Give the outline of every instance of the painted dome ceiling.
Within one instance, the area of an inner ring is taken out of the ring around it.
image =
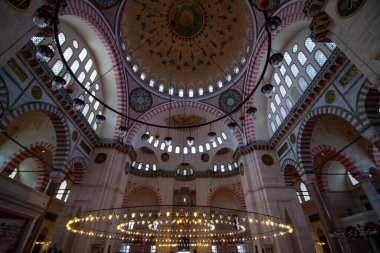
[[[154,0],[143,0],[139,1],[126,1],[120,22],[120,29],[122,45],[128,63],[127,65],[130,72],[134,72],[137,79],[146,86],[163,95],[169,95],[186,98],[201,98],[214,94],[231,86],[236,76],[240,74],[244,68],[251,48],[249,41],[252,41],[252,18],[246,1],[238,0],[206,0],[202,1],[192,0],[159,1]]]

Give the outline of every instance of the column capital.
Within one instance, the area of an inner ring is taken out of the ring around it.
[[[313,173],[306,173],[308,174],[303,174],[301,177],[302,181],[306,184],[316,183],[316,175]]]

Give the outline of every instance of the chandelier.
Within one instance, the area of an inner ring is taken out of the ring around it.
[[[181,238],[187,238],[190,245],[204,246],[208,246],[212,244],[219,244],[230,245],[243,244],[255,240],[261,240],[279,236],[284,236],[293,231],[291,226],[283,223],[280,218],[260,213],[247,211],[208,206],[190,206],[168,205],[153,205],[149,206],[138,206],[122,208],[117,208],[97,210],[85,212],[81,216],[71,218],[66,225],[67,230],[73,233],[89,237],[101,238],[118,240],[128,243],[155,243],[160,246],[166,245],[175,246],[179,245]],[[101,229],[107,227],[107,229]]]

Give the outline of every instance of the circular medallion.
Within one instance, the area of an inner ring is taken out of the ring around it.
[[[99,7],[104,8],[108,8],[113,6],[120,2],[120,0],[93,0],[94,3]]]
[[[161,159],[163,162],[167,162],[170,158],[169,154],[167,153],[162,153],[161,155]]]
[[[345,18],[347,18],[354,15],[363,5],[365,2],[365,0],[337,0],[336,8],[336,12],[338,16]]]
[[[137,88],[133,90],[130,95],[130,105],[132,108],[134,110],[141,113],[145,112],[151,108],[153,100],[151,94],[144,89],[142,88]]]
[[[204,22],[205,16],[202,8],[197,2],[189,0],[179,1],[174,3],[170,10],[168,21],[171,28],[174,34],[182,38],[190,38],[195,36],[202,31],[203,25],[204,27]]]
[[[72,133],[71,138],[74,142],[75,141],[77,140],[79,136],[78,132],[74,130]]]
[[[244,175],[244,167],[243,163],[240,163],[239,166],[239,171],[241,175]]]
[[[330,90],[326,92],[325,96],[325,100],[327,104],[331,104],[335,102],[336,96],[336,94],[334,90]]]
[[[290,142],[293,144],[297,143],[296,142],[296,136],[293,132],[290,136]]]
[[[209,160],[209,154],[205,153],[204,152],[201,156],[201,160],[204,162],[208,162]]]
[[[42,95],[42,91],[41,88],[36,85],[35,85],[33,86],[32,86],[31,90],[31,94],[33,98],[37,100],[41,99]]]
[[[105,162],[107,158],[107,154],[103,153],[99,153],[95,158],[95,163],[100,164],[101,164]]]
[[[237,90],[231,89],[222,93],[220,97],[219,98],[219,106],[222,111],[226,113],[229,113],[235,110],[237,107],[242,101],[242,97],[240,93]]]
[[[265,165],[270,166],[274,164],[274,160],[273,160],[272,156],[268,155],[269,154],[264,154],[262,157],[262,161]]]
[[[127,175],[128,174],[130,169],[130,164],[128,160],[125,165],[125,175]]]

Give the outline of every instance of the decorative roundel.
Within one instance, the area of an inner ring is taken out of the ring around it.
[[[161,159],[163,162],[167,162],[170,158],[169,154],[167,153],[162,153],[161,155]]]
[[[128,174],[130,169],[130,164],[128,160],[125,165],[125,175],[127,175]]]
[[[244,175],[244,167],[243,163],[240,163],[239,166],[239,171],[241,175]]]
[[[205,16],[203,9],[197,2],[188,0],[179,1],[174,3],[170,9],[170,14],[169,12],[168,19],[169,25],[174,33],[181,38],[188,38],[196,36],[197,34],[201,32],[204,26]]]
[[[219,106],[222,111],[226,113],[229,113],[236,109],[238,105],[242,102],[242,97],[240,93],[237,90],[231,89],[222,93],[219,98]]]
[[[37,100],[41,99],[42,95],[42,89],[36,85],[32,86],[31,90],[31,94],[33,98]]]
[[[209,158],[209,154],[205,153],[204,152],[201,156],[201,160],[204,162],[208,162],[210,157]]]
[[[272,156],[268,155],[269,154],[264,154],[262,157],[262,161],[265,165],[270,166],[274,164],[274,160],[273,160]]]
[[[141,113],[145,112],[151,108],[153,100],[151,94],[144,89],[142,88],[135,88],[130,94],[130,105],[132,108],[134,110]]]
[[[326,92],[325,96],[325,100],[327,104],[331,104],[335,102],[336,96],[336,94],[334,90],[330,90]]]
[[[296,142],[296,136],[293,132],[290,136],[290,142],[293,144],[297,143]]]
[[[71,138],[73,141],[77,141],[77,140],[79,136],[78,132],[74,130],[72,133]]]
[[[101,164],[105,162],[107,158],[107,154],[103,153],[99,153],[95,158],[95,163],[100,164]]]
[[[104,8],[108,8],[113,6],[120,2],[120,0],[93,0],[94,3],[99,7]]]

